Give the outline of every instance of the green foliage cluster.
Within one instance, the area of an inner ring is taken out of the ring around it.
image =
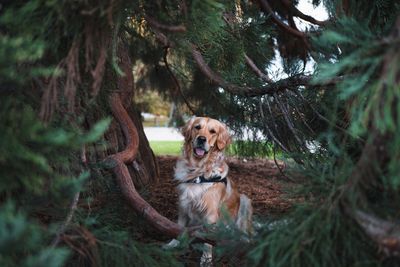
[[[89,173],[74,163],[79,156],[80,147],[86,144],[97,140],[109,125],[109,120],[100,121],[90,132],[84,134],[67,127],[45,126],[37,117],[32,107],[22,102],[16,96],[3,96],[0,111],[0,153],[0,185],[1,205],[0,224],[1,238],[0,261],[2,266],[63,266],[68,254],[66,249],[50,247],[51,240],[56,234],[57,226],[64,218],[66,209],[74,194],[82,189],[84,183]],[[52,218],[46,227],[47,231],[40,225],[43,212]]]
[[[80,151],[85,145],[99,142],[99,147],[106,147],[101,139],[111,120],[102,120],[90,130],[84,128],[87,117],[100,117],[108,112],[104,101],[117,85],[110,83],[120,71],[117,65],[117,48],[120,40],[126,42],[134,61],[144,64],[143,75],[136,80],[136,87],[145,90],[155,88],[174,102],[183,105],[183,97],[187,98],[198,114],[217,118],[225,122],[239,135],[249,130],[265,138],[256,142],[238,142],[232,149],[251,155],[272,154],[275,150],[296,160],[306,183],[297,194],[305,200],[277,222],[261,222],[252,240],[222,224],[216,234],[219,239],[232,241],[216,246],[217,260],[232,265],[265,266],[400,266],[396,259],[382,255],[374,242],[356,222],[353,211],[362,210],[393,222],[399,219],[400,155],[399,25],[395,23],[400,13],[400,5],[394,1],[313,1],[314,5],[322,2],[329,10],[331,21],[325,27],[311,27],[309,32],[313,37],[305,51],[302,41],[286,35],[254,2],[244,1],[149,1],[66,1],[32,0],[28,1],[7,1],[0,10],[0,266],[51,266],[76,265],[127,266],[133,262],[143,266],[177,265],[184,251],[163,251],[157,246],[138,242],[146,227],[137,232],[138,225],[146,225],[126,209],[111,178],[100,172],[97,165],[91,167],[91,173],[80,162]],[[268,83],[254,75],[244,62],[247,54],[262,71],[268,71],[279,51],[286,76],[305,74],[304,65],[315,61],[314,83],[274,93],[252,97],[234,94],[204,78],[191,56],[192,43],[202,53],[207,64],[228,82],[241,86],[266,87]],[[47,125],[38,118],[41,99],[50,80],[67,89],[53,98],[52,104],[61,106]],[[169,25],[185,24],[186,33],[166,32],[164,36],[170,41],[169,51],[158,44],[154,29],[143,21],[144,15],[152,16]],[[82,199],[72,223],[63,236],[66,245],[60,249],[50,245],[66,216],[72,197],[81,191]],[[104,76],[106,80],[97,99],[92,97],[91,82]],[[106,54],[105,65],[108,72],[96,77],[95,70],[104,49]],[[75,95],[81,111],[74,115],[66,108]],[[165,56],[182,86],[178,89],[165,65]],[[284,14],[280,3],[274,3],[278,15]],[[101,196],[112,201],[96,206]],[[77,44],[79,49],[70,49]]]
[[[68,73],[55,66],[67,56],[71,43],[84,36],[85,27],[92,23],[106,31],[109,27],[109,8],[113,3],[106,1],[91,3],[84,1],[51,1],[33,0],[31,1],[9,1],[0,5],[0,257],[0,266],[72,266],[96,264],[102,266],[128,266],[134,262],[144,266],[170,265],[175,263],[175,257],[162,251],[153,245],[144,245],[135,241],[127,230],[117,223],[117,229],[110,229],[114,218],[121,217],[122,212],[102,220],[77,206],[74,216],[64,230],[62,226],[67,220],[73,198],[80,192],[81,199],[90,205],[91,196],[98,197],[98,188],[104,185],[103,181],[93,181],[94,173],[90,171],[88,166],[82,163],[82,151],[94,143],[104,148],[103,135],[110,125],[111,120],[105,116],[88,130],[85,124],[85,112],[92,112],[96,105],[86,92],[79,94],[78,98],[88,102],[87,109],[77,113],[66,112],[64,108],[67,104],[66,96],[61,94],[54,99],[61,108],[61,112],[56,112],[49,123],[39,119],[40,98],[46,90],[50,77],[66,77]],[[88,232],[94,232],[95,238],[90,240],[98,247],[90,251],[92,243],[88,245]],[[54,246],[53,242],[59,234],[62,245]],[[114,183],[108,183],[106,188],[115,187]],[[105,115],[108,111],[105,107],[105,111],[96,111]],[[76,62],[85,66],[90,62]],[[60,83],[66,87],[65,80],[61,79]],[[109,214],[116,209],[108,208]],[[86,82],[81,87],[89,87]]]
[[[246,250],[248,266],[398,266],[398,260],[381,252],[375,240],[368,235],[356,219],[354,212],[359,210],[378,215],[385,220],[396,223],[399,217],[399,146],[400,142],[399,123],[399,27],[400,5],[394,1],[333,1],[312,1],[316,6],[322,2],[330,13],[330,21],[325,27],[311,27],[308,33],[312,36],[310,51],[305,57],[300,52],[300,45],[293,36],[286,36],[258,6],[245,1],[239,1],[243,14],[240,20],[232,25],[220,19],[227,14],[235,14],[234,2],[204,1],[202,9],[189,12],[187,21],[188,33],[182,38],[172,32],[168,34],[188,60],[185,64],[177,63],[177,73],[185,87],[184,93],[195,107],[198,113],[221,119],[240,135],[245,130],[251,129],[256,133],[261,132],[267,141],[274,142],[275,148],[298,163],[296,171],[300,170],[306,181],[301,191],[295,192],[305,199],[280,221],[265,225]],[[244,63],[244,53],[250,56],[261,70],[267,72],[278,49],[281,53],[286,76],[305,74],[304,64],[316,64],[312,70],[313,80],[311,84],[276,93],[251,98],[233,94],[218,85],[210,84],[192,60],[187,42],[196,44],[209,66],[227,81],[240,86],[263,87],[266,83],[252,74]],[[267,145],[249,146],[244,143],[241,152],[251,148],[251,153],[272,152]],[[181,23],[182,19],[169,18],[163,22],[175,25]],[[217,249],[229,258],[231,247]],[[233,240],[227,233],[221,232],[219,238]],[[281,5],[270,2],[280,12]],[[183,75],[189,66],[191,75]]]
[[[380,216],[390,221],[398,222],[399,214],[398,146],[400,142],[399,123],[399,57],[399,22],[400,6],[394,2],[380,1],[387,4],[381,5],[370,2],[371,6],[352,3],[349,8],[351,16],[340,17],[318,37],[312,42],[320,51],[317,61],[315,83],[339,78],[340,80],[331,92],[322,92],[323,96],[314,104],[330,121],[315,137],[319,142],[315,154],[301,153],[305,160],[299,167],[308,181],[298,195],[305,197],[305,202],[298,205],[273,228],[266,227],[258,234],[255,246],[248,251],[248,266],[399,266],[398,260],[394,257],[383,256],[374,241],[357,222],[351,211],[360,209]],[[307,92],[313,89],[305,88],[303,93],[306,98],[315,95]],[[371,153],[369,147],[380,148]],[[388,12],[388,4],[393,11]]]
[[[137,95],[137,99],[135,102],[138,107],[140,111],[150,113],[156,115],[156,114],[166,116],[168,116],[170,111],[170,103],[168,102],[164,99],[155,91],[146,91]]]
[[[69,252],[63,248],[54,248],[49,245],[55,233],[54,228],[55,224],[49,225],[48,231],[39,225],[38,215],[43,207],[50,204],[55,208],[61,209],[77,190],[81,188],[81,184],[87,175],[83,172],[72,169],[69,161],[80,146],[91,139],[89,135],[85,137],[70,129],[47,127],[38,120],[34,107],[34,103],[24,91],[28,90],[27,85],[31,78],[50,73],[51,68],[41,66],[31,67],[44,56],[45,44],[43,40],[36,35],[39,25],[32,23],[32,27],[23,31],[14,31],[16,25],[31,17],[31,11],[39,2],[26,4],[17,11],[9,9],[2,10],[0,15],[0,59],[1,65],[0,78],[1,82],[0,129],[0,225],[0,266],[63,266]],[[95,140],[100,133],[95,133]]]
[[[274,156],[274,152],[271,143],[262,141],[237,140],[236,139],[227,149],[226,154],[230,156],[234,156],[246,158],[248,157],[253,158],[266,158]],[[283,154],[279,153],[275,152],[275,157],[279,157]]]

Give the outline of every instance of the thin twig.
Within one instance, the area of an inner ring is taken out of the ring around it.
[[[277,131],[278,133],[278,129],[275,119],[274,119],[275,117],[272,111],[272,109],[269,103],[269,101],[270,100],[266,99],[267,100],[266,102],[268,109],[268,110],[270,114],[271,119],[272,117],[273,125],[276,133]],[[289,150],[285,148],[285,151],[289,152]]]
[[[297,134],[296,129],[295,129],[293,124],[288,114],[288,112],[285,108],[284,106],[279,99],[279,96],[275,95],[274,98],[276,101],[282,112],[286,122],[288,126],[288,127],[293,134],[296,140],[300,146],[301,147],[303,147],[303,142],[302,142]]]
[[[341,131],[347,135],[352,136],[352,137],[360,140],[365,141],[362,137],[353,135],[346,129],[337,125],[317,111],[313,105],[304,97],[300,91],[293,91],[297,94],[306,102],[314,113],[321,119],[325,121],[330,125],[335,128]]]
[[[246,54],[244,55],[245,57],[246,63],[255,74],[264,81],[269,82],[269,83],[273,81],[268,77],[268,75],[263,72],[259,69],[251,58]]]
[[[311,16],[307,15],[303,13],[293,5],[292,1],[288,0],[281,0],[281,1],[289,10],[293,15],[311,23],[314,24],[321,26],[325,26],[329,21],[320,21]]]
[[[195,111],[192,107],[189,102],[184,95],[181,87],[178,80],[175,75],[172,71],[169,65],[167,57],[168,55],[169,47],[165,47],[164,50],[165,52],[163,58],[165,65],[175,84],[177,90],[184,101],[186,105],[189,109],[193,115],[197,115]]]
[[[291,27],[286,24],[282,21],[280,19],[274,12],[269,4],[267,0],[260,0],[258,1],[262,10],[269,15],[270,15],[272,19],[280,28],[293,35],[306,41],[305,42],[307,45],[308,43],[306,40],[307,35],[305,33]]]
[[[70,223],[73,217],[74,213],[77,208],[77,205],[79,201],[80,196],[80,192],[77,192],[74,196],[73,200],[71,204],[69,212],[63,224],[62,224],[57,232],[55,239],[52,241],[51,246],[53,248],[57,246],[59,244],[61,235],[63,234]]]
[[[280,173],[283,177],[292,182],[296,182],[291,178],[289,177],[283,172],[283,168],[280,167],[278,161],[277,163],[276,154],[276,150],[274,146],[273,147],[273,158],[274,162]]]
[[[263,120],[263,125],[264,127],[272,138],[274,142],[280,146],[285,152],[289,152],[287,148],[276,138],[272,131],[268,126],[268,123],[266,122],[264,113],[261,100],[260,99],[259,105],[261,117]]]
[[[286,97],[288,106],[290,106],[295,110],[298,115],[300,119],[306,127],[310,132],[311,134],[315,135],[315,133],[314,131],[308,123],[306,119],[304,117],[304,113],[300,112],[296,104],[292,105],[291,106],[289,102],[287,97]],[[290,93],[295,96],[297,95],[291,91],[287,91]]]
[[[51,245],[52,248],[56,247],[59,244],[61,235],[63,234],[70,223],[73,217],[74,213],[77,208],[77,205],[79,201],[80,197],[80,191],[78,191],[74,196],[70,206],[69,212],[64,222],[60,227],[56,234],[56,236],[52,242]],[[88,161],[87,163],[86,150],[86,146],[84,145],[82,146],[81,155],[81,161],[84,166],[87,167]]]

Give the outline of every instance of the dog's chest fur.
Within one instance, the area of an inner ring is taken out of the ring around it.
[[[222,157],[218,157],[209,165],[205,164],[201,164],[197,167],[187,160],[182,158],[177,161],[175,172],[175,179],[180,183],[178,186],[179,200],[179,204],[181,211],[184,211],[192,221],[202,221],[202,219],[208,212],[210,208],[220,203],[222,195],[216,192],[222,188],[225,188],[225,185],[220,183],[203,183],[199,184],[191,183],[184,183],[188,180],[202,175],[205,177],[218,176],[225,177],[228,171],[228,167]],[[229,182],[228,183],[228,187],[230,187]]]

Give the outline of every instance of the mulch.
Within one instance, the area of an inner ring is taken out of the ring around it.
[[[287,196],[286,192],[288,188],[294,185],[282,175],[273,160],[263,159],[248,159],[228,158],[228,164],[230,168],[228,176],[235,181],[239,188],[239,192],[247,195],[252,201],[255,216],[262,218],[274,217],[286,212],[291,206],[293,199]],[[148,189],[146,200],[164,216],[174,221],[177,221],[177,208],[178,196],[175,188],[177,183],[173,182],[174,167],[178,157],[172,156],[159,156],[158,160],[160,171],[160,177],[159,182],[151,185]],[[280,169],[284,168],[284,164],[279,161]]]

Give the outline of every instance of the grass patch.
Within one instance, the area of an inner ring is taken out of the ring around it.
[[[234,142],[230,145],[226,151],[227,156],[235,156],[253,158],[273,158],[273,151],[272,146],[270,143],[263,141],[243,141],[239,140]],[[276,155],[277,159],[282,157],[282,153],[280,151],[276,151]]]
[[[183,141],[150,141],[150,146],[155,154],[158,155],[171,155],[178,156],[181,154],[181,150],[183,143]]]
[[[241,141],[236,141],[230,145],[226,151],[226,155],[231,156],[235,156],[255,158],[272,158],[273,153],[272,148],[270,144],[265,142]],[[153,151],[157,155],[167,155],[180,156],[181,152],[183,141],[150,141],[150,145]],[[277,158],[282,158],[282,153],[278,151],[276,154]]]

